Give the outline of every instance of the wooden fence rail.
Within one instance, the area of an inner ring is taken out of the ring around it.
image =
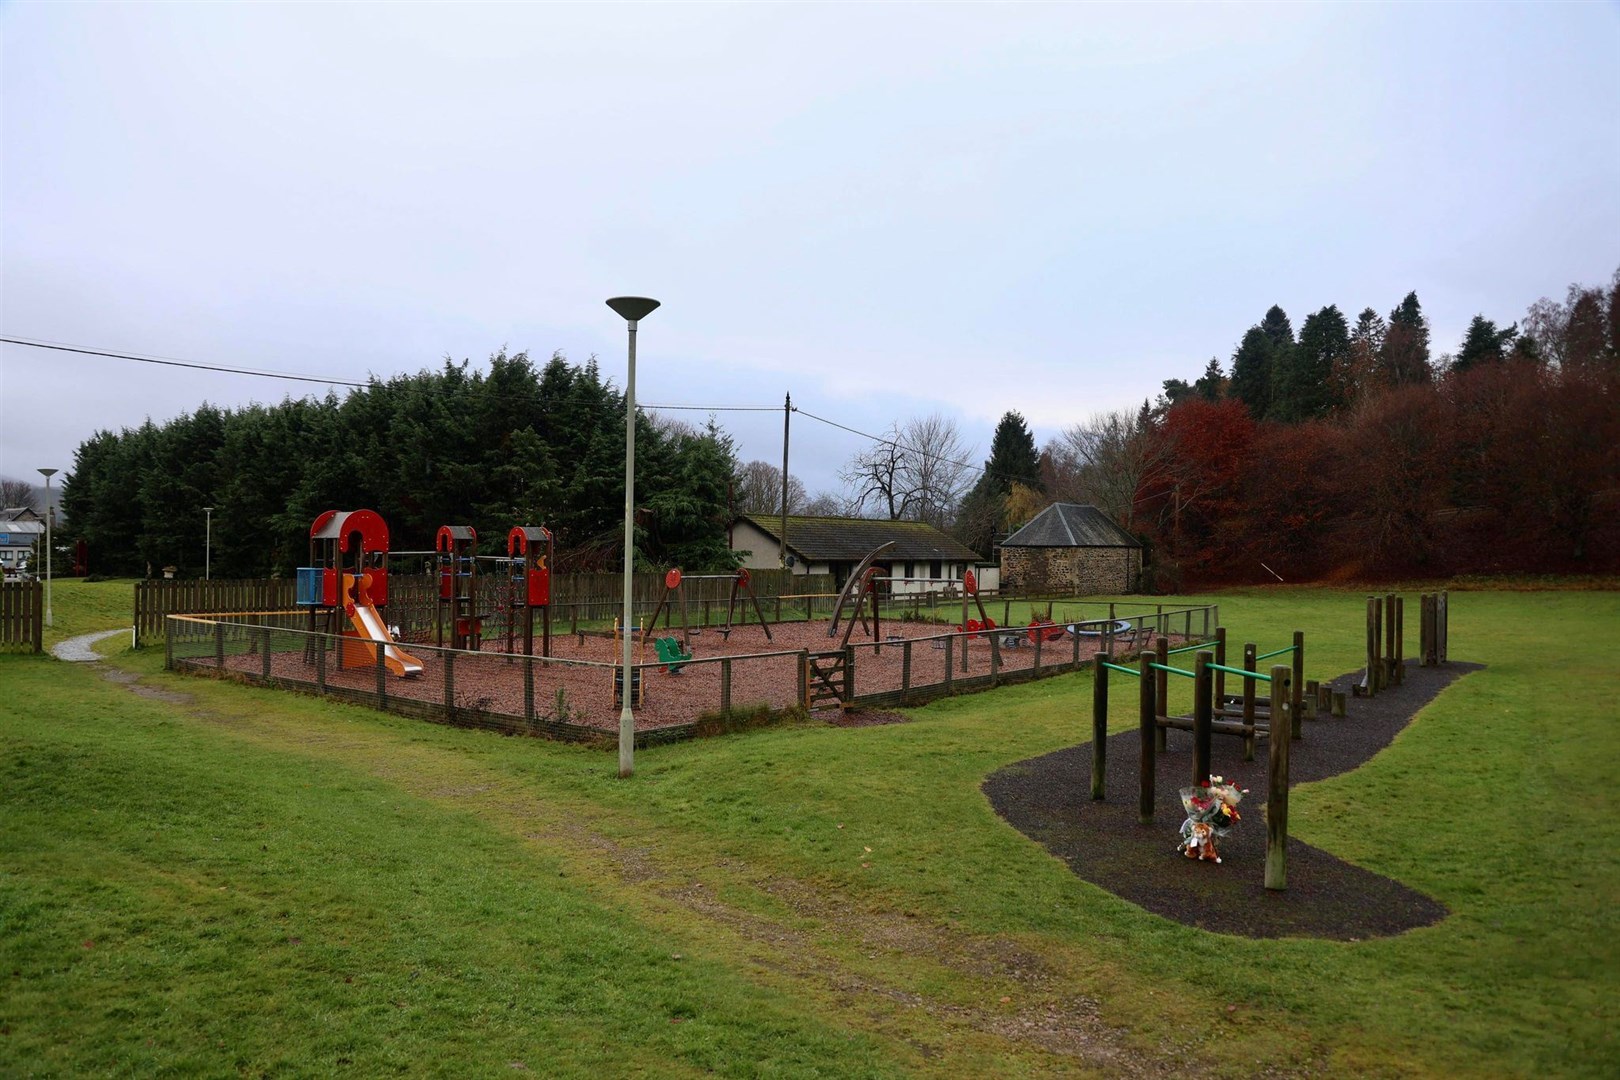
[[[173,614],[218,614],[293,610],[296,606],[296,582],[292,579],[210,580],[162,579],[136,582],[134,597],[134,622],[137,647],[162,639],[165,616]],[[553,620],[588,621],[611,620],[622,612],[623,575],[612,573],[553,574],[552,581]],[[389,575],[390,621],[406,626],[431,622],[436,616],[437,578],[427,575]],[[831,575],[792,575],[780,570],[751,570],[751,584],[763,605],[781,595],[833,592]],[[717,612],[722,611],[731,591],[728,580],[690,582],[685,588],[687,603],[699,611],[706,603]],[[648,614],[664,593],[663,573],[636,573],[633,578],[632,600],[636,611]],[[506,592],[504,580],[491,573],[480,578],[480,594],[493,608],[502,606]],[[770,603],[767,610],[779,610],[778,605]]]
[[[43,583],[36,581],[16,581],[0,583],[0,647],[10,650],[26,650],[38,653],[42,651],[43,615]]]

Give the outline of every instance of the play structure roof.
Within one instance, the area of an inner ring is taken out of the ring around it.
[[[983,561],[980,556],[938,529],[925,523],[857,518],[788,515],[787,520],[788,549],[805,561],[858,561],[883,543],[893,542],[895,546],[885,553],[882,560],[934,560],[974,563]],[[741,515],[739,520],[745,520],[774,540],[780,540],[782,517],[769,515]]]
[[[1141,547],[1140,543],[1098,508],[1090,504],[1054,503],[1000,543],[1002,547]]]

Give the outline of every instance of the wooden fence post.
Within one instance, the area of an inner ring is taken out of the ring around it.
[[[1214,636],[1215,640],[1214,656],[1216,665],[1227,665],[1227,635],[1226,628],[1217,625]],[[1215,707],[1218,711],[1225,706],[1225,672],[1217,670],[1214,676],[1214,699]]]
[[[174,642],[174,621],[165,617],[164,621],[165,641],[165,670],[174,670],[173,646]]]
[[[447,651],[442,654],[443,666],[443,706],[446,720],[451,723],[455,723],[456,713],[454,690],[454,675],[456,655],[454,651]]]
[[[720,707],[722,714],[729,713],[731,706],[732,662],[729,657],[721,660],[720,697]]]
[[[1436,629],[1437,647],[1437,662],[1442,665],[1448,663],[1449,623],[1449,592],[1444,590],[1438,594],[1437,603]]]
[[[1267,848],[1263,886],[1269,890],[1285,890],[1287,885],[1286,853],[1289,782],[1289,739],[1276,737],[1280,722],[1286,722],[1286,713],[1290,707],[1290,682],[1292,675],[1290,668],[1278,665],[1271,669],[1271,706],[1272,710],[1267,803]]]
[[[530,654],[524,657],[524,721],[533,731],[535,716],[534,656]]]
[[[798,697],[802,707],[808,712],[810,706],[809,695],[809,651],[805,649],[799,652],[800,660],[798,670]]]
[[[387,694],[386,678],[387,672],[385,661],[385,645],[381,641],[374,643],[375,653],[375,672],[376,692],[379,700],[377,706],[380,710],[386,708]]]
[[[1103,653],[1096,653],[1093,662],[1094,680],[1092,746],[1091,794],[1092,800],[1102,800],[1105,796],[1106,749],[1109,701],[1109,670],[1104,666],[1109,657]]]
[[[327,649],[327,636],[323,633],[316,636],[316,648],[317,684],[320,695],[324,697],[327,693],[326,663]]]
[[[1385,596],[1383,602],[1384,624],[1384,644],[1383,648],[1384,684],[1386,688],[1394,685],[1398,678],[1394,670],[1396,647],[1396,619],[1395,610],[1397,596],[1391,592]]]
[[[846,711],[852,707],[855,691],[855,646],[845,646],[844,686],[844,699],[842,703],[843,707]]]
[[[912,664],[912,641],[908,639],[903,643],[902,654],[902,676],[901,703],[904,704],[908,701],[911,682]]]
[[[267,626],[261,626],[261,676],[267,683],[270,678],[272,671],[270,649],[271,651],[271,628]]]
[[[953,634],[945,638],[944,690],[946,695],[950,695],[953,691],[953,654],[956,638]]]
[[[1157,724],[1158,707],[1156,703],[1154,670],[1152,666],[1155,653],[1144,651],[1139,658],[1139,821],[1144,824],[1151,823],[1154,817],[1156,762],[1156,744],[1160,731]]]
[[[224,624],[217,621],[214,624],[215,652],[216,668],[222,670],[224,666]]]

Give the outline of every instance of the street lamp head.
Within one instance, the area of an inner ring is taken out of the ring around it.
[[[46,477],[48,483],[50,477],[59,471],[57,468],[40,468],[36,470]]]
[[[636,322],[645,317],[660,306],[660,301],[643,297],[624,296],[606,300],[608,306],[627,321]]]

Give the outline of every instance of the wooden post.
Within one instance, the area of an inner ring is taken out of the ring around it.
[[[533,728],[535,717],[534,656],[530,654],[524,657],[524,669],[523,673],[524,691],[524,717],[526,724]]]
[[[1332,703],[1331,707],[1332,715],[1337,718],[1345,718],[1347,714],[1347,696],[1345,692],[1336,690],[1332,692]]]
[[[902,649],[902,687],[901,701],[904,705],[909,698],[909,692],[911,683],[912,665],[912,643],[909,639],[904,642]]]
[[[443,683],[444,697],[443,704],[446,720],[455,723],[456,713],[454,691],[454,674],[456,654],[453,650],[442,653],[443,665]]]
[[[1208,781],[1211,774],[1210,770],[1213,712],[1212,695],[1213,683],[1211,671],[1208,666],[1213,660],[1213,653],[1206,651],[1197,651],[1194,670],[1193,751],[1193,785],[1200,785]]]
[[[1215,646],[1214,655],[1216,665],[1227,665],[1227,633],[1225,627],[1217,626],[1215,630]],[[1213,698],[1217,711],[1225,706],[1225,672],[1216,670],[1214,677],[1214,685]]]
[[[1091,799],[1102,801],[1105,797],[1105,780],[1107,735],[1109,700],[1109,671],[1104,665],[1108,658],[1105,653],[1096,653],[1093,660],[1094,680],[1092,745]]]
[[[810,706],[809,651],[805,649],[799,652],[800,659],[798,671],[798,697],[802,707],[808,712]]]
[[[316,636],[316,652],[317,684],[320,695],[325,696],[327,692],[326,670],[327,644],[327,636],[323,633]]]
[[[1316,719],[1318,715],[1318,703],[1320,699],[1320,685],[1318,681],[1313,680],[1306,682],[1304,701],[1304,713],[1306,719]]]
[[[852,707],[855,690],[855,646],[845,646],[844,695],[842,705],[846,712]]]
[[[1303,677],[1305,658],[1305,639],[1303,630],[1295,630],[1293,636],[1291,683],[1292,689],[1290,701],[1290,739],[1299,739],[1302,735],[1302,713]]]
[[[1404,681],[1404,597],[1396,596],[1395,600],[1394,617],[1394,648],[1393,652],[1394,662],[1393,670],[1395,683],[1400,686]]]
[[[267,626],[260,626],[261,648],[261,674],[263,679],[269,681],[272,669],[270,652],[271,648],[271,629]]]
[[[1033,678],[1039,678],[1041,665],[1041,655],[1044,635],[1037,630],[1033,644],[1034,649],[1033,660]]]
[[[1156,669],[1152,672],[1155,682],[1155,699],[1159,717],[1167,717],[1168,672]],[[1169,662],[1169,643],[1166,637],[1161,636],[1156,639],[1154,659],[1156,663],[1167,666]],[[1158,750],[1163,751],[1167,749],[1167,732],[1164,727],[1156,725],[1155,745]]]
[[[732,662],[729,657],[721,660],[720,699],[720,708],[722,713],[729,713],[731,706]]]
[[[1382,597],[1369,597],[1372,613],[1372,625],[1370,626],[1369,681],[1374,692],[1382,691],[1386,687],[1382,655],[1383,601]]]
[[[1395,594],[1391,593],[1385,596],[1383,602],[1384,624],[1384,642],[1383,649],[1384,683],[1386,688],[1394,685],[1396,681],[1394,666],[1396,630],[1396,618],[1395,614],[1396,598]]]
[[[1156,703],[1154,670],[1151,666],[1155,654],[1144,651],[1139,658],[1139,808],[1139,821],[1144,824],[1151,823],[1154,817],[1156,762],[1156,745],[1159,733],[1157,722],[1158,707]]]
[[[376,690],[379,702],[378,709],[385,709],[387,698],[387,687],[386,682],[387,670],[385,660],[386,655],[384,642],[379,641],[374,643],[375,653],[375,667]]]
[[[1272,737],[1269,741],[1268,797],[1266,810],[1267,842],[1264,882],[1265,889],[1280,891],[1287,888],[1286,846],[1287,842],[1287,816],[1289,787],[1289,739],[1275,737],[1280,725],[1287,722],[1285,716],[1290,706],[1290,682],[1293,672],[1287,667],[1276,665],[1271,670]]]
[[[223,669],[224,663],[224,627],[223,623],[215,621],[214,626],[216,668]]]
[[[1000,654],[997,632],[989,632],[987,636],[990,652],[990,684],[992,688],[997,687],[1000,667]]]
[[[174,670],[174,663],[173,647],[174,643],[174,620],[165,617],[163,621],[165,644],[165,670]]]
[[[1376,630],[1375,599],[1369,596],[1366,602],[1366,624],[1365,635],[1366,669],[1362,685],[1368,697],[1374,695],[1377,691],[1375,654],[1376,652],[1375,637]]]
[[[1437,662],[1442,665],[1448,663],[1449,623],[1449,592],[1443,590],[1438,594],[1437,603],[1436,628],[1437,648]]]
[[[1242,721],[1244,728],[1244,762],[1252,762],[1254,758],[1256,735],[1256,680],[1245,676],[1243,683]],[[1256,670],[1256,662],[1257,648],[1252,642],[1244,645],[1243,670],[1252,672]]]
[[[953,662],[952,655],[956,639],[955,636],[946,636],[945,642],[944,686],[946,695],[952,694],[953,668]]]

